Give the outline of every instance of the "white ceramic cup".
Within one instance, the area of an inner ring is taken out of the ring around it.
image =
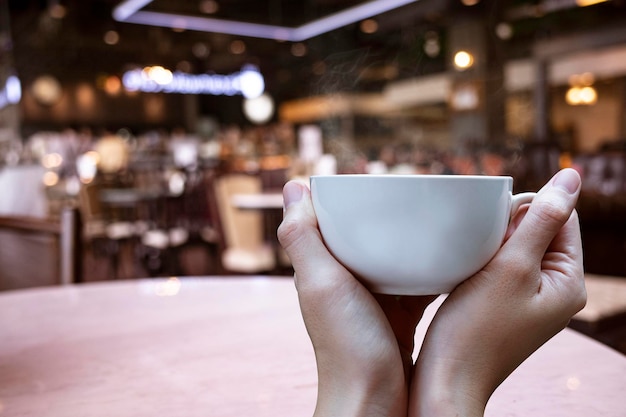
[[[335,258],[356,275],[372,292],[401,295],[420,295],[449,293],[457,285],[483,268],[501,246],[511,215],[523,204],[531,201],[535,193],[512,194],[513,178],[504,176],[423,175],[344,175],[312,176],[310,181],[313,205],[324,242]]]

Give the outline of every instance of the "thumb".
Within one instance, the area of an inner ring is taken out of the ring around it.
[[[581,180],[578,172],[572,169],[564,169],[557,173],[537,194],[517,228],[505,245],[524,247],[531,259],[541,259],[554,238],[569,219],[576,205],[581,186]]]
[[[330,277],[334,275],[322,271],[336,270],[341,265],[328,251],[323,241],[317,225],[317,220],[311,199],[310,191],[306,185],[296,181],[290,181],[283,187],[283,193],[285,212],[283,220],[277,231],[278,239],[285,250],[291,261],[297,276],[297,285],[306,284],[322,283],[322,277]],[[317,277],[317,279],[308,279],[308,277]],[[309,282],[300,282],[304,280]]]

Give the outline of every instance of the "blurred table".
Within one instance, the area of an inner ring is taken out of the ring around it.
[[[250,194],[234,194],[231,198],[231,204],[236,208],[242,210],[257,210],[263,213],[264,233],[266,241],[272,245],[275,254],[277,269],[274,273],[280,270],[283,265],[291,265],[281,254],[281,248],[277,236],[277,230],[283,218],[283,195],[281,190],[267,191],[262,193]]]
[[[146,190],[134,188],[103,188],[99,194],[99,198],[102,203],[110,205],[123,206],[134,206],[141,202],[155,200],[164,196],[163,192],[159,190],[152,190],[146,189]]]
[[[171,417],[312,416],[316,391],[316,372],[314,355],[299,312],[296,291],[292,280],[284,277],[200,277],[196,278],[121,281],[24,290],[0,293],[0,416],[93,417]],[[555,417],[624,416],[626,409],[623,398],[626,387],[626,357],[572,330],[566,329],[539,349],[497,390],[487,408],[486,416]],[[416,339],[422,339],[428,320],[435,312],[435,305],[427,311],[425,320],[418,328]]]
[[[268,192],[256,194],[236,194],[232,196],[231,202],[236,208],[243,209],[266,210],[282,210],[283,206],[283,194],[279,191],[274,192]]]

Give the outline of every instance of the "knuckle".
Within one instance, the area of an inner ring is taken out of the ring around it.
[[[560,204],[554,201],[539,200],[535,203],[533,208],[530,212],[536,219],[539,224],[546,225],[556,224],[560,226],[566,222],[570,216],[571,210],[564,204]]]
[[[299,239],[302,234],[302,224],[297,219],[291,218],[285,218],[278,227],[277,232],[277,236],[280,243],[283,248],[287,250],[295,244]]]
[[[537,270],[537,261],[528,256],[526,256],[520,251],[509,251],[511,252],[506,252],[498,259],[500,268],[507,271],[507,275],[522,278],[530,276]]]

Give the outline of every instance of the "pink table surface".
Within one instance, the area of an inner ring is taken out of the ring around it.
[[[0,416],[67,417],[210,416],[231,417],[295,417],[312,415],[316,393],[316,372],[313,352],[299,312],[293,280],[283,277],[199,277],[176,280],[156,279],[84,284],[75,286],[34,289],[0,293]],[[488,406],[486,416],[555,417],[626,416],[626,357],[567,328],[537,351],[497,390]],[[416,339],[421,340],[428,321],[418,327]],[[436,305],[426,314],[431,318]]]

